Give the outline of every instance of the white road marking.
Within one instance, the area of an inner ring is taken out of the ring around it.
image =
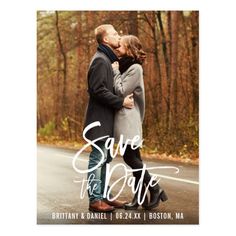
[[[54,155],[62,157],[66,157],[70,159],[73,159],[74,157],[74,155],[61,154],[57,153],[58,154],[54,154]],[[77,160],[84,162],[88,162],[88,160],[85,160],[81,158],[77,158]]]
[[[176,181],[188,183],[192,184],[199,185],[199,182],[185,179],[181,178],[177,178],[169,176],[157,174],[149,173],[151,174],[159,177],[164,179],[168,179]]]

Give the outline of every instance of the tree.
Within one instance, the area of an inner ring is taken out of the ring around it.
[[[38,11],[37,16],[37,121],[38,134],[45,134],[64,140],[81,140],[84,120],[84,115],[88,99],[87,86],[87,72],[90,61],[96,50],[97,44],[94,37],[94,28],[100,24],[106,23],[113,24],[116,30],[122,34],[133,34],[138,36],[147,54],[147,59],[143,65],[146,102],[145,118],[143,128],[147,148],[164,152],[173,153],[194,152],[198,150],[198,69],[199,51],[198,12],[194,11],[185,12],[171,11],[95,11]],[[50,128],[50,132],[40,132],[46,128]]]

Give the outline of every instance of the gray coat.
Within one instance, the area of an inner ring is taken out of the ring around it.
[[[124,97],[132,93],[134,94],[134,108],[130,109],[122,108],[115,113],[114,126],[114,136],[117,142],[118,142],[122,133],[124,137],[123,144],[128,139],[133,139],[137,134],[140,138],[139,141],[135,142],[136,145],[139,145],[142,138],[142,123],[144,118],[145,108],[145,96],[144,92],[143,71],[142,66],[138,64],[133,64],[121,75],[118,69],[114,69],[114,85],[115,93],[120,96]],[[132,142],[127,142],[130,144]]]

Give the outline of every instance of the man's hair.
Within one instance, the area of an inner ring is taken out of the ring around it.
[[[95,30],[95,36],[98,43],[99,44],[103,42],[103,40],[107,33],[107,30],[112,27],[113,29],[114,27],[110,24],[105,24],[98,26]]]

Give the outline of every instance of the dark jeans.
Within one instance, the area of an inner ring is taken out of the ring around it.
[[[105,185],[106,169],[106,164],[110,162],[111,162],[112,159],[108,151],[105,147],[105,142],[101,141],[97,141],[96,144],[102,151],[105,157],[103,161],[96,169],[91,171],[92,172],[88,172],[88,179],[92,177],[94,178],[93,181],[89,182],[90,189],[88,192],[90,202],[91,202],[104,199],[104,189]],[[89,160],[88,167],[89,169],[93,168],[98,165],[99,162],[101,161],[102,155],[101,153],[96,147],[92,146],[92,151],[89,156]],[[109,190],[109,185],[108,188]]]
[[[142,169],[143,167],[143,163],[140,155],[140,151],[139,148],[135,149],[136,150],[131,149],[131,146],[129,145],[127,145],[125,152],[123,157],[126,164],[133,169]],[[133,175],[135,178],[135,188],[136,188],[139,181],[141,177],[142,171],[142,170],[138,171],[134,171],[133,174]],[[151,177],[147,170],[145,170],[144,178],[143,183],[144,184],[148,184],[151,178]]]

